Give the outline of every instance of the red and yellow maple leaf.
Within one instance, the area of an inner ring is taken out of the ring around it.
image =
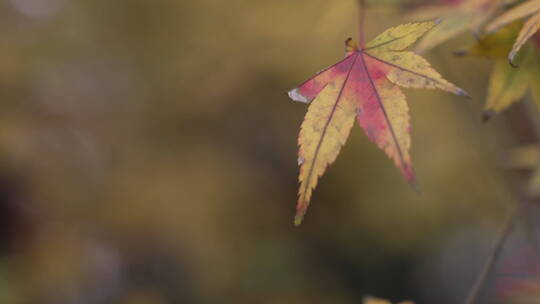
[[[300,184],[295,224],[299,226],[308,207],[311,196],[319,178],[324,172],[329,164],[333,163],[347,139],[355,118],[368,137],[391,158],[411,185],[415,183],[415,177],[409,153],[411,143],[409,114],[405,96],[398,87],[442,89],[460,95],[467,95],[464,91],[441,77],[424,58],[404,50],[437,24],[433,22],[420,22],[401,25],[387,30],[361,48],[354,44],[351,39],[346,40],[347,51],[344,59],[314,76],[289,92],[289,96],[294,100],[310,104],[298,137],[299,153],[298,161],[300,168],[299,180]]]
[[[527,17],[530,17],[524,24],[516,39],[512,48],[508,55],[508,60],[512,63],[516,55],[528,39],[529,40],[540,28],[540,0],[530,0],[504,13],[486,27],[486,31],[492,32],[511,23],[513,21]]]

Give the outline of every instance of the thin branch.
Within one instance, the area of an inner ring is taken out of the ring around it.
[[[364,48],[365,40],[365,33],[364,29],[365,19],[365,10],[366,6],[365,4],[365,0],[357,0],[359,13],[358,14],[359,36],[359,40],[358,44],[361,50],[362,49]]]
[[[476,303],[479,294],[481,290],[485,283],[486,279],[491,272],[497,260],[501,253],[505,243],[517,222],[520,216],[520,208],[516,208],[510,215],[507,220],[503,230],[492,252],[485,262],[481,271],[478,275],[464,303],[467,304],[472,304]]]
[[[540,117],[538,116],[538,112],[537,107],[532,99],[532,98],[529,97],[524,100],[524,104],[527,115],[527,117],[531,125],[531,128],[537,140],[540,140]]]
[[[540,243],[539,243],[534,221],[531,219],[530,215],[526,210],[532,203],[530,200],[535,198],[527,197],[527,201],[522,203],[523,217],[526,222],[527,234],[533,248],[533,253],[535,254],[536,258],[540,258]],[[536,105],[530,96],[524,101],[524,103],[527,116],[537,141],[540,141],[540,118],[538,114],[538,110]]]

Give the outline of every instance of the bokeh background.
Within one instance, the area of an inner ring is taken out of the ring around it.
[[[1,0],[0,7],[0,303],[110,303],[135,304],[202,303],[360,303],[365,295],[438,304],[461,302],[502,227],[502,222],[517,202],[501,158],[517,138],[505,115],[486,125],[479,121],[491,63],[485,60],[453,57],[452,52],[472,42],[472,34],[463,35],[424,55],[449,80],[466,89],[474,99],[468,100],[437,91],[406,90],[412,115],[413,135],[412,155],[421,188],[419,195],[409,186],[387,158],[355,127],[339,158],[322,179],[302,227],[292,226],[297,190],[296,137],[307,106],[290,101],[286,92],[308,77],[344,56],[343,39],[358,36],[355,0],[268,1],[156,0]],[[434,1],[384,1],[369,1],[366,26],[368,37],[407,20],[405,11]],[[521,115],[515,106],[508,114]]]

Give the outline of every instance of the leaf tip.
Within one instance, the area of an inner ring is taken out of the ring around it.
[[[406,163],[401,169],[401,171],[409,185],[418,193],[419,191],[419,187],[417,183],[416,175],[413,168],[411,163]]]
[[[421,193],[420,187],[418,183],[415,178],[415,180],[410,181],[410,184],[415,192],[418,194],[422,194]]]
[[[495,116],[496,112],[492,110],[484,110],[482,114],[482,121],[483,123],[487,123],[489,121]]]
[[[297,227],[301,225],[303,221],[305,214],[307,210],[307,206],[302,205],[298,205],[297,211],[294,220],[294,225]]]
[[[456,50],[452,52],[454,56],[461,57],[468,55],[468,51],[466,50]]]
[[[296,215],[294,221],[294,225],[297,227],[299,227],[301,224],[303,220],[303,215]]]
[[[289,98],[290,98],[294,101],[305,103],[309,103],[309,99],[300,93],[300,90],[297,88],[294,89],[289,91],[288,94]]]
[[[296,208],[296,212],[294,220],[294,224],[296,227],[300,226],[303,221],[305,214],[306,214],[309,203],[310,202],[305,200],[305,197],[301,196],[297,204]]]
[[[464,90],[460,88],[457,88],[456,93],[456,95],[465,97],[469,99],[471,98],[469,94]]]
[[[514,59],[516,55],[516,52],[513,51],[509,53],[508,58],[509,64],[510,64],[512,68],[516,68],[520,67],[518,65],[514,63]]]

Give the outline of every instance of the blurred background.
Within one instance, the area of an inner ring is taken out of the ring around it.
[[[482,124],[480,118],[491,63],[480,59],[454,58],[452,52],[472,41],[472,34],[463,35],[424,55],[446,78],[467,90],[474,99],[469,100],[429,90],[405,90],[411,110],[413,133],[412,155],[422,193],[417,194],[388,160],[356,125],[340,156],[319,183],[303,226],[293,227],[297,185],[296,137],[307,106],[288,99],[286,92],[321,69],[343,57],[345,37],[357,37],[357,11],[354,0],[269,1],[107,0],[2,0],[0,8],[0,303],[111,303],[132,304],[211,303],[360,303],[365,295],[429,303],[460,303],[466,294],[516,201],[501,161],[506,148],[516,143],[516,130],[509,129],[507,116],[520,115],[518,106],[489,124]],[[436,1],[384,1],[368,1],[367,37],[405,21],[406,10]]]

